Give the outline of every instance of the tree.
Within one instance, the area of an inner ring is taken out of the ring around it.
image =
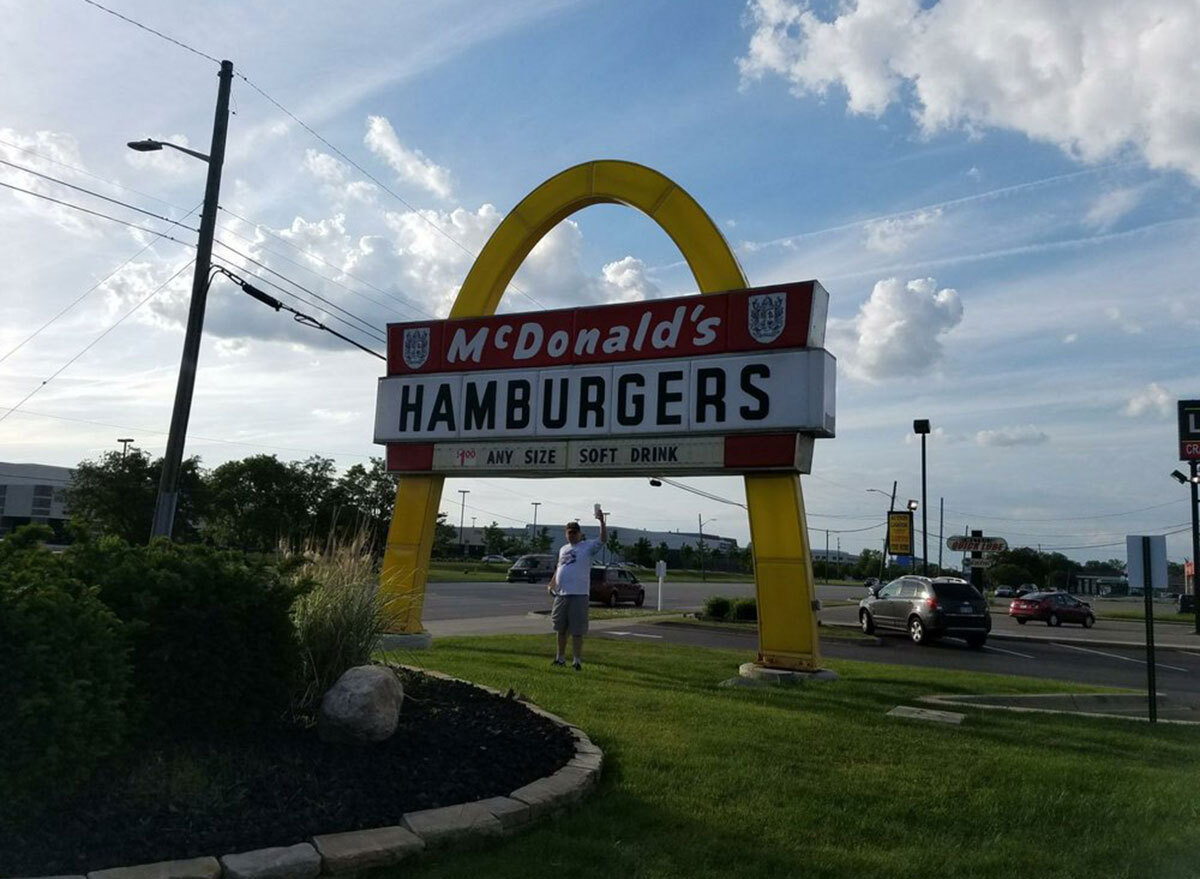
[[[606,546],[611,556],[610,561],[614,561],[621,556],[622,550],[622,545],[619,539],[619,530],[614,528],[609,531]]]
[[[331,490],[327,504],[331,512],[333,529],[343,539],[363,538],[375,554],[383,553],[396,497],[396,477],[388,473],[383,458],[372,457],[369,469],[361,464],[352,465],[340,478]]]
[[[646,537],[642,536],[633,544],[632,551],[633,560],[639,565],[646,567],[652,566],[655,560],[652,545]]]
[[[146,544],[149,539],[162,465],[161,459],[152,462],[148,454],[134,446],[125,454],[115,451],[105,453],[99,459],[82,461],[74,471],[71,484],[67,490],[67,504],[73,526],[87,533],[115,535],[134,545]],[[180,491],[176,507],[173,535],[177,541],[195,541],[198,535],[197,527],[204,508],[205,488],[198,457],[183,461],[180,472]]]
[[[450,556],[457,543],[457,529],[447,522],[448,513],[438,512],[435,527],[435,533],[432,551],[433,557],[442,558]]]
[[[485,554],[493,555],[502,555],[504,551],[507,540],[502,530],[494,520],[489,525],[484,528],[482,534]]]
[[[300,549],[306,541],[329,534],[325,529],[318,533],[331,492],[332,480],[332,461],[315,457],[303,462],[282,463],[275,455],[255,455],[239,461],[226,462],[215,469],[210,476],[210,512],[205,531],[218,544],[248,551],[269,552],[277,550],[281,543],[293,550]]]
[[[666,561],[670,551],[666,541],[661,541],[655,552],[655,561]]]
[[[532,543],[532,550],[537,553],[546,553],[551,549],[552,541],[548,528],[543,526],[538,532]]]
[[[1016,586],[1026,583],[1037,583],[1033,574],[1029,569],[1013,563],[1005,563],[996,565],[987,569],[987,577],[993,586],[1000,586],[1005,585]]]
[[[696,556],[696,550],[689,544],[683,544],[679,550],[679,564],[681,568],[689,569],[693,567],[693,563]]]

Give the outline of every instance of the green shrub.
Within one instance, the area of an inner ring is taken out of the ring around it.
[[[0,821],[45,804],[49,796],[68,794],[91,774],[98,762],[121,747],[126,722],[124,702],[130,679],[128,656],[117,618],[97,597],[94,590],[72,577],[62,559],[37,544],[52,534],[45,526],[24,527],[0,543]]]
[[[388,622],[380,600],[378,570],[364,539],[333,545],[320,553],[310,553],[297,571],[307,583],[307,590],[294,604],[293,613],[302,664],[301,675],[294,706],[300,714],[311,714],[328,688],[349,668],[367,663]]]
[[[286,715],[300,667],[298,648],[289,612],[297,590],[274,569],[262,563],[250,563],[235,553],[160,540],[147,547],[131,547],[114,538],[105,538],[96,543],[73,547],[68,556],[78,576],[97,583],[100,597],[125,624],[132,649],[134,691],[130,702],[138,727],[147,734],[204,735],[247,732]]]
[[[711,596],[705,601],[704,608],[705,616],[713,619],[722,620],[729,619],[732,607],[732,603],[729,598],[722,596]]]
[[[732,612],[734,621],[757,621],[757,610],[756,599],[752,598],[742,598],[733,602]]]

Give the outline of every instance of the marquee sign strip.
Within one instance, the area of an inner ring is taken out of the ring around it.
[[[823,347],[829,295],[816,280],[697,296],[684,296],[633,303],[470,318],[389,324],[387,370],[388,376],[501,369],[521,369],[761,351],[765,349]]]
[[[546,478],[588,475],[635,475],[649,473],[670,473],[682,475],[810,470],[814,437],[794,433],[729,436],[681,436],[555,440],[530,440],[388,444],[386,461],[389,472],[413,474],[437,472],[449,475],[474,476],[513,476]]]

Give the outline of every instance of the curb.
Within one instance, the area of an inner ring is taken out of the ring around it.
[[[574,739],[574,756],[559,770],[502,796],[403,814],[398,825],[321,835],[287,846],[269,847],[253,851],[98,870],[82,875],[64,875],[39,879],[314,879],[319,875],[338,876],[389,865],[426,852],[474,848],[525,829],[535,822],[559,814],[583,799],[599,782],[603,766],[603,753],[580,728],[528,702],[520,700],[528,710],[570,731]],[[434,678],[466,684],[504,699],[508,696],[502,691],[441,673],[408,666],[398,667]]]

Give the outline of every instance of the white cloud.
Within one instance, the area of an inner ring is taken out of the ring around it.
[[[76,140],[69,134],[45,130],[37,131],[31,135],[24,135],[11,128],[0,128],[0,158],[38,173],[62,179],[74,180],[81,176],[70,168],[78,168],[86,172]],[[44,219],[48,218],[59,228],[77,235],[94,237],[111,228],[110,224],[29,194],[5,189],[6,203],[9,196],[31,215]],[[0,165],[0,180],[28,191],[63,198],[63,190],[44,178],[8,165]]]
[[[603,282],[607,288],[605,300],[610,301],[614,300],[625,302],[639,301],[656,297],[659,293],[659,288],[646,277],[646,266],[642,260],[631,256],[627,256],[619,260],[605,265],[602,271]]]
[[[345,425],[350,423],[359,417],[359,413],[354,411],[332,410],[324,408],[312,409],[312,415],[321,420],[337,425]]]
[[[1085,218],[1087,224],[1098,229],[1108,229],[1124,216],[1134,209],[1141,202],[1144,190],[1142,187],[1124,187],[1105,192],[1094,201]]]
[[[975,440],[978,445],[986,447],[1008,447],[1026,445],[1039,445],[1049,441],[1049,434],[1031,425],[1020,426],[978,431],[975,436]]]
[[[938,289],[933,278],[916,279],[903,283],[894,277],[876,282],[870,297],[860,308],[855,318],[848,320],[830,320],[831,347],[851,375],[872,382],[894,377],[919,375],[927,372],[943,357],[940,337],[961,323],[963,308],[957,292],[949,288]]]
[[[1062,340],[1064,344],[1073,344],[1077,341],[1078,337],[1077,333],[1072,332],[1065,335]]]
[[[1193,0],[1026,0],[1014,4],[987,0],[946,0],[927,6],[914,0],[843,0],[828,21],[795,0],[753,0],[750,17],[754,28],[746,56],[738,61],[744,81],[774,74],[787,78],[797,95],[825,94],[832,85],[844,88],[851,113],[879,116],[892,103],[911,103],[911,112],[926,134],[957,127],[972,133],[983,126],[1015,130],[1035,140],[1051,143],[1073,156],[1094,162],[1127,150],[1137,151],[1151,167],[1183,170],[1200,182],[1200,81],[1195,68],[1195,35],[1200,32],[1200,5]]]
[[[1125,316],[1119,307],[1115,306],[1109,306],[1104,311],[1106,318],[1124,332],[1131,335],[1136,335],[1143,332],[1143,327],[1134,320]]]
[[[336,197],[350,198],[369,203],[374,200],[378,192],[378,187],[367,181],[350,179],[350,166],[333,156],[311,148],[306,151],[304,169],[322,184],[327,193]]]
[[[384,161],[394,170],[401,181],[418,185],[439,198],[449,198],[452,191],[450,172],[428,159],[418,150],[410,150],[401,143],[389,121],[383,116],[370,116],[364,142],[373,153]]]
[[[898,254],[904,250],[929,227],[940,219],[942,211],[939,207],[931,210],[924,210],[906,216],[868,221],[864,225],[866,236],[866,246],[871,250],[890,255]]]
[[[1132,396],[1123,411],[1127,417],[1137,417],[1147,414],[1156,414],[1163,417],[1169,416],[1172,412],[1172,399],[1164,388],[1157,383],[1152,383]]]

